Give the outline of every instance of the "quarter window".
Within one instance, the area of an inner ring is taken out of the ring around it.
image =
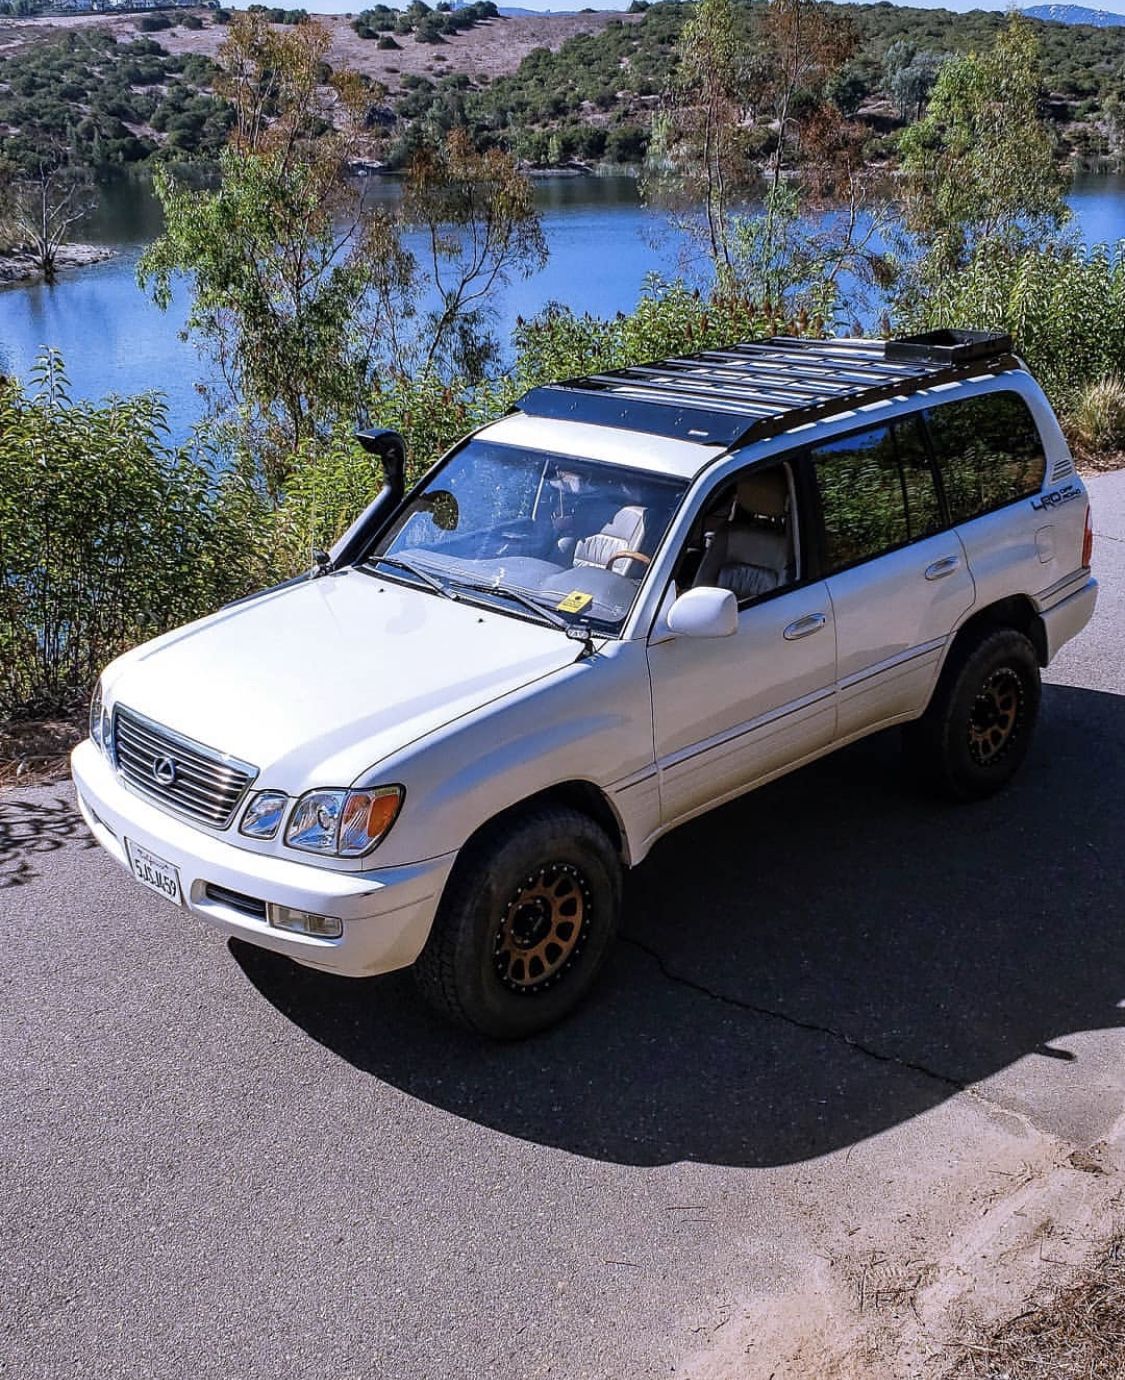
[[[1037,492],[1041,487],[1045,469],[1045,456],[1038,428],[1025,402],[1015,393],[1006,391],[950,402],[927,412],[927,420],[952,522],[956,525]]]

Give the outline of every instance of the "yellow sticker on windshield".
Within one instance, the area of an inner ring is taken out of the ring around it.
[[[568,613],[580,613],[592,600],[593,596],[582,591],[571,591],[556,607],[557,611]]]

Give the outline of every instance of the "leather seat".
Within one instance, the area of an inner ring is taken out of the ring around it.
[[[696,586],[712,586],[732,590],[740,601],[761,595],[779,587],[790,578],[793,558],[793,543],[788,521],[789,497],[788,483],[784,469],[778,467],[749,476],[738,483],[730,516],[719,526],[700,564],[695,582]]]
[[[641,506],[632,505],[620,508],[598,533],[577,540],[572,561],[573,566],[607,568],[610,558],[625,551],[644,551],[644,546],[647,510]],[[612,565],[613,573],[630,578],[639,578],[644,568],[642,562],[622,559]]]

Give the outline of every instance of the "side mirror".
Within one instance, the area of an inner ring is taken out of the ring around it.
[[[738,629],[738,612],[737,599],[732,591],[713,587],[699,587],[688,590],[677,598],[668,611],[666,621],[668,629],[678,635],[693,638],[713,638],[733,635]]]

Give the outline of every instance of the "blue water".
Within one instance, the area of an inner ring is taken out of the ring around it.
[[[163,313],[135,286],[135,264],[143,248],[160,231],[160,209],[142,185],[122,184],[107,191],[83,238],[116,247],[116,257],[102,264],[64,274],[56,285],[18,285],[0,291],[0,370],[25,378],[44,344],[62,351],[74,397],[92,398],[158,388],[167,398],[171,435],[181,440],[205,409],[198,387],[212,372],[194,344],[181,338],[189,303],[187,287],[181,284],[168,311]],[[649,274],[673,276],[683,268],[684,244],[661,215],[642,206],[635,181],[628,178],[577,178],[545,180],[536,187],[551,258],[544,269],[527,280],[516,280],[498,295],[495,327],[505,341],[519,316],[532,316],[551,300],[604,316],[632,309]],[[1076,182],[1069,199],[1080,236],[1089,243],[1125,238],[1125,177],[1099,177]],[[394,184],[372,183],[372,196],[394,198]]]

